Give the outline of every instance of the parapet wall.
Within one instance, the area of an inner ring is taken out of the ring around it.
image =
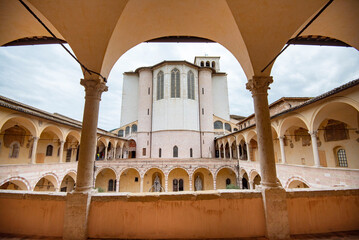
[[[88,226],[88,233],[90,238],[125,238],[130,239],[141,238],[150,239],[173,238],[193,239],[212,238],[231,238],[265,236],[265,218],[261,192],[245,190],[224,190],[222,191],[185,192],[180,193],[138,194],[123,193],[107,194],[93,194],[91,203]],[[292,235],[299,234],[324,233],[338,231],[347,231],[359,229],[359,189],[343,189],[341,190],[295,190],[287,191],[287,200],[290,231]],[[63,229],[66,200],[66,193],[39,193],[33,192],[0,190],[0,234],[10,234],[55,237],[62,237]]]

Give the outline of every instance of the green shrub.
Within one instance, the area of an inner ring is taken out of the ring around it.
[[[239,187],[235,185],[231,184],[230,184],[226,186],[226,189],[239,189]]]

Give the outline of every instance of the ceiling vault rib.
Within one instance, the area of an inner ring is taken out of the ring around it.
[[[89,69],[77,59],[75,55],[71,53],[69,49],[67,49],[65,45],[61,42],[58,42],[66,51],[76,62],[78,62],[81,67],[87,72],[91,75],[92,75],[92,73],[97,75],[101,77],[104,81],[105,82],[107,82],[107,79],[100,74],[100,73],[93,71]],[[28,6],[28,5],[21,0],[19,0],[19,1],[32,16],[43,26],[50,35],[56,39],[58,38],[56,36],[42,21]]]
[[[320,11],[302,28],[302,30],[291,40],[295,41],[300,35],[302,33],[318,18],[321,14],[334,0],[329,0],[326,4],[326,5],[322,7]],[[263,72],[279,57],[288,47],[290,45],[289,41],[288,41],[285,47],[269,62],[261,71],[262,72]]]

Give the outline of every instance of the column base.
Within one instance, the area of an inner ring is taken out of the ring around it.
[[[262,194],[265,213],[266,227],[266,237],[269,239],[289,239],[290,237],[289,221],[288,216],[286,196],[286,192],[283,188],[279,187],[269,188],[271,187],[264,187],[262,190]]]
[[[66,206],[64,219],[63,240],[72,240],[87,239],[88,213],[89,213],[91,198],[91,193],[87,192],[73,192],[67,194]]]

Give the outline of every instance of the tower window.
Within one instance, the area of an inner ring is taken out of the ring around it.
[[[175,146],[173,148],[173,157],[178,157],[178,148],[179,147]]]
[[[162,71],[160,71],[157,75],[157,100],[163,99],[164,97],[164,75]]]
[[[193,99],[193,100],[195,99],[194,82],[194,75],[192,71],[189,71],[187,75],[187,85],[188,95],[188,99]]]
[[[159,158],[161,158],[162,152],[161,148],[159,148]]]
[[[190,156],[192,159],[193,155],[193,150],[194,149],[190,148]]]
[[[171,72],[171,98],[180,98],[180,74],[179,70],[175,68]]]

